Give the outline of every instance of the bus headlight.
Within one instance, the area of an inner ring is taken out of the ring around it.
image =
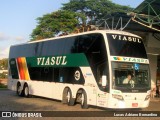
[[[123,99],[124,101],[123,96],[115,94],[112,94],[112,97],[116,99],[121,100],[123,101]]]
[[[145,99],[146,102],[149,98],[150,100],[150,95],[147,95]]]

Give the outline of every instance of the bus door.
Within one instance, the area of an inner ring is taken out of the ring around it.
[[[109,81],[107,73],[108,73],[107,71],[107,67],[106,63],[102,63],[98,65],[97,66],[97,75],[96,73],[97,77],[97,82],[98,86],[97,91],[97,106],[107,106],[107,101],[109,89]]]

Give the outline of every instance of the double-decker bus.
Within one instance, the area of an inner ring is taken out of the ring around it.
[[[143,42],[142,38],[136,35],[126,32],[122,31],[110,30],[96,30],[77,34],[69,35],[36,41],[30,42],[24,44],[16,45],[10,47],[9,60],[9,73],[8,88],[17,92],[18,95],[28,97],[31,95],[40,96],[60,100],[64,103],[69,105],[73,105],[79,102],[82,108],[88,108],[89,105],[97,106],[107,108],[143,108],[148,107],[150,99],[150,84],[149,63]]]

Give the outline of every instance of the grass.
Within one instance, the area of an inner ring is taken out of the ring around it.
[[[7,88],[7,85],[1,84],[0,82],[0,88]]]

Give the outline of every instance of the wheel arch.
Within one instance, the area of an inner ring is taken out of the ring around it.
[[[16,88],[17,86],[17,89],[19,85],[22,91],[23,89],[24,83],[20,81],[18,81],[17,84]]]
[[[63,99],[63,95],[69,88],[72,94],[72,98],[76,99],[74,98],[76,98],[77,90],[72,90],[76,88],[73,87],[73,88],[69,86],[65,86],[63,89],[62,93],[62,97]]]
[[[29,86],[27,82],[26,82],[24,82],[23,88],[26,86],[30,87]]]
[[[21,86],[21,82],[19,80],[17,83],[17,86]]]

